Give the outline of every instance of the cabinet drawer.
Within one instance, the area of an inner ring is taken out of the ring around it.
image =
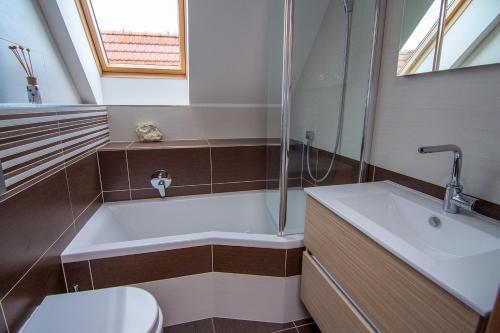
[[[308,196],[305,232],[305,246],[323,265],[375,325],[383,332],[435,332],[440,333],[475,332],[480,316],[457,299],[390,253],[345,221],[313,199]]]
[[[336,286],[316,264],[308,254],[304,252],[303,259],[301,290],[301,298],[318,325],[323,332],[364,332],[362,333],[374,332],[371,327],[352,305]]]

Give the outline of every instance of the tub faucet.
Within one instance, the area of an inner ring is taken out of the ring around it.
[[[157,170],[152,174],[151,179],[151,185],[159,191],[160,195],[161,198],[165,198],[167,188],[171,186],[172,180],[171,176],[164,170]]]
[[[450,182],[446,186],[446,190],[443,205],[443,211],[454,214],[458,213],[460,208],[468,211],[472,211],[478,199],[464,194],[460,178],[463,155],[462,151],[457,145],[439,145],[437,146],[419,147],[417,151],[421,154],[443,152],[453,152],[454,157]]]

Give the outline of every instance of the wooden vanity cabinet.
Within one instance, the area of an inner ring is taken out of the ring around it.
[[[305,231],[305,245],[309,254],[305,253],[303,263],[302,292],[302,300],[324,333],[333,332],[370,332],[373,328],[383,332],[429,332],[444,333],[475,332],[480,331],[484,323],[481,316],[456,298],[389,252],[344,220],[312,198],[308,196]],[[343,330],[348,325],[352,325],[353,329]]]

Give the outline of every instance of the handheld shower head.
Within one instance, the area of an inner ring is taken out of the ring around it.
[[[343,0],[345,12],[347,13],[351,13],[353,10],[353,4],[354,0]]]

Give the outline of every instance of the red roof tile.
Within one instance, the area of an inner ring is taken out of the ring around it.
[[[101,37],[108,60],[109,64],[137,64],[176,67],[180,67],[180,53],[179,36],[154,33],[143,33],[120,31],[103,31]]]

